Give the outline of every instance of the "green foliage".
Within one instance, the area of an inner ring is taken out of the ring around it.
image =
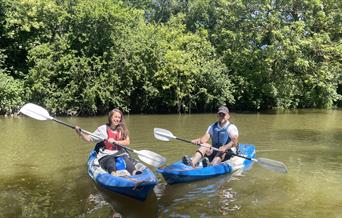
[[[342,88],[341,55],[342,51],[340,35],[341,3],[335,0],[301,1],[297,0],[275,1],[236,0],[148,1],[126,0],[122,1],[100,0],[56,1],[50,0],[0,0],[0,41],[1,113],[12,113],[26,101],[37,103],[58,114],[79,115],[102,114],[116,106],[135,113],[153,113],[158,112],[169,113],[202,112],[215,110],[218,105],[225,104],[235,109],[250,110],[260,110],[274,108],[322,107],[327,108],[342,104],[341,93]]]
[[[232,74],[232,80],[236,87],[235,98],[239,100],[234,106],[241,109],[257,109],[303,107],[331,107],[341,96],[337,91],[341,75],[340,62],[341,51],[338,47],[339,41],[334,41],[336,37],[336,29],[330,28],[338,21],[337,11],[339,11],[337,2],[333,1],[322,2],[282,1],[195,1],[191,6],[193,13],[189,13],[187,26],[192,30],[201,26],[209,30],[209,38],[223,59],[225,64]]]
[[[4,27],[5,31],[3,37],[4,42],[3,46],[6,50],[5,52],[9,57],[6,64],[12,69],[11,74],[13,77],[23,79],[28,71],[29,67],[26,62],[26,57],[29,50],[43,43],[50,42],[54,40],[55,35],[59,32],[61,27],[58,20],[64,17],[62,8],[53,1],[35,0],[23,0],[15,1],[7,0],[5,12]]]
[[[25,99],[23,82],[19,80],[17,80],[7,74],[7,70],[4,66],[5,58],[6,60],[6,55],[3,54],[3,50],[0,49],[0,115],[4,115],[11,114],[17,111],[18,111],[19,106],[23,105]]]
[[[163,55],[161,66],[156,73],[156,78],[159,84],[161,84],[160,89],[163,96],[167,96],[163,99],[162,106],[166,108],[170,108],[179,112],[188,112],[196,108],[201,112],[209,105],[216,106],[228,101],[234,102],[231,89],[232,85],[225,71],[226,69],[218,57],[216,57],[215,50],[208,41],[206,31],[195,33],[187,33],[183,24],[184,16],[181,14],[173,18],[165,25],[160,30],[162,36],[160,42],[166,52]]]

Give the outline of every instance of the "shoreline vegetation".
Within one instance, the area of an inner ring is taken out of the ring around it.
[[[271,109],[259,111],[243,111],[239,110],[235,111],[231,111],[231,113],[242,114],[256,114],[254,113],[267,114],[272,115],[272,114],[293,113],[302,113],[302,111],[306,111],[309,110],[313,112],[311,113],[319,113],[323,111],[327,112],[328,111],[342,110],[342,107],[335,107],[335,106],[331,108],[302,108],[280,109]],[[135,115],[174,115],[178,113],[149,113],[151,114],[145,113],[128,113],[124,116]],[[16,112],[15,113],[7,114],[1,114],[0,117],[7,118],[18,118],[24,115],[20,114],[22,113]],[[214,113],[215,112],[196,112],[194,113],[181,113],[181,115],[199,115],[203,114]],[[107,112],[102,114],[90,115],[78,115],[78,117],[84,117],[103,116],[107,116]],[[73,117],[73,115],[59,114],[61,115],[55,114],[51,114],[53,118],[54,117]]]
[[[301,109],[302,108],[323,108],[328,109],[342,107],[342,50],[340,21],[342,12],[341,2],[336,0],[301,1],[297,0],[280,1],[208,0],[178,1],[172,0],[139,1],[131,0],[114,1],[109,0],[0,0],[0,115],[14,116],[25,103],[31,102],[42,106],[57,116],[87,116],[102,115],[114,107],[120,107],[125,113],[136,114],[209,113],[215,111],[218,106],[224,104],[236,112]]]

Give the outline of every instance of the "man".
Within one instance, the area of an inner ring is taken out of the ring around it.
[[[203,166],[206,166],[210,161],[213,166],[227,160],[232,157],[232,152],[237,152],[238,140],[238,130],[236,126],[229,121],[230,116],[228,108],[225,106],[220,106],[217,113],[218,121],[213,124],[209,126],[205,134],[200,138],[192,140],[192,143],[200,145],[199,148],[191,159],[187,156],[183,156],[183,163],[187,165],[195,166],[203,158]],[[211,149],[212,146],[220,150],[217,151]],[[212,141],[212,145],[208,143],[210,137]]]

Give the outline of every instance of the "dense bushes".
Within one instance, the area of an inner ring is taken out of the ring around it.
[[[18,111],[19,106],[21,106],[25,101],[25,95],[23,82],[19,80],[17,80],[7,74],[6,68],[3,66],[3,62],[6,57],[6,56],[2,54],[2,50],[0,50],[0,114],[11,114],[17,111]]]
[[[103,114],[113,107],[120,107],[127,111],[138,113],[148,113],[199,112],[210,111],[224,103],[236,109],[249,110],[259,110],[271,108],[321,107],[328,108],[341,103],[341,44],[339,24],[340,12],[339,1],[244,1],[212,0],[178,1],[169,0],[143,1],[81,0],[77,1],[31,0],[0,0],[0,98],[0,114],[12,113],[26,101],[35,102],[58,114],[81,115]]]

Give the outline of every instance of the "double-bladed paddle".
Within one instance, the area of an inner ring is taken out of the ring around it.
[[[52,120],[58,123],[71,128],[75,130],[75,126],[69,124],[55,118],[49,115],[48,111],[40,106],[36,105],[32,103],[27,103],[20,109],[20,113],[22,113],[34,119],[43,121],[46,120]],[[166,158],[158,154],[148,150],[140,150],[140,151],[129,148],[129,147],[118,144],[115,144],[134,153],[136,153],[140,160],[141,160],[146,163],[155,167],[159,167],[165,164],[166,162]],[[104,139],[85,130],[81,129],[79,130],[94,137],[100,140],[104,140]]]
[[[249,160],[253,161],[257,163],[261,166],[265,168],[273,171],[279,173],[287,173],[287,167],[284,163],[277,161],[265,158],[252,158],[237,154],[232,155],[236,156]],[[188,143],[193,144],[191,141],[176,137],[169,130],[158,128],[154,128],[154,137],[162,141],[169,141],[173,139],[174,139]],[[214,147],[210,147],[214,150],[218,150],[218,149]],[[198,145],[201,146],[205,146],[203,145]]]

